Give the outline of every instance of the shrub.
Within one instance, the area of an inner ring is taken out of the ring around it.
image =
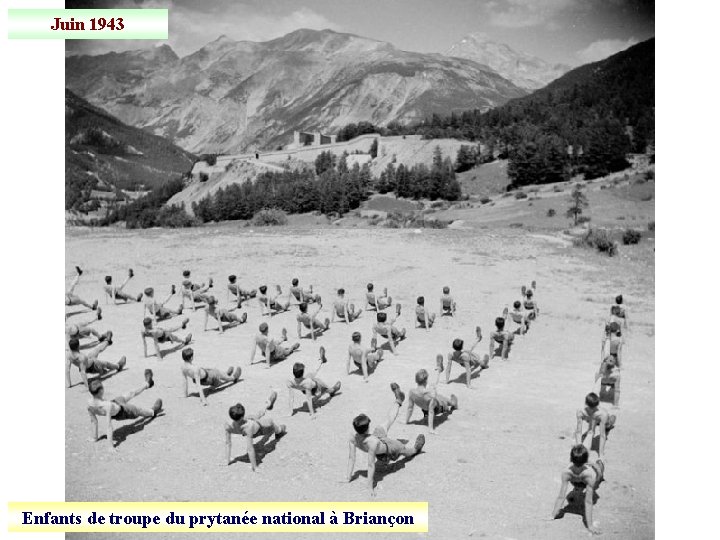
[[[561,186],[555,185],[553,188],[553,192],[554,192],[558,193],[563,191],[563,188]]]
[[[622,241],[624,245],[631,245],[638,244],[642,237],[642,233],[634,229],[627,228],[624,232],[622,237]]]
[[[492,201],[491,200],[489,197],[482,197],[480,200],[481,204],[483,204],[483,205],[488,203]]]
[[[573,244],[578,247],[589,247],[597,249],[600,253],[605,253],[609,256],[614,256],[617,252],[617,244],[612,239],[607,230],[603,229],[596,229],[590,228],[583,236],[574,240]]]
[[[645,178],[648,180],[654,180],[655,178],[654,171],[652,170],[648,170],[645,174]]]
[[[527,199],[528,197],[528,196],[525,192],[521,191],[519,191],[515,193],[515,199]]]
[[[547,217],[554,217],[556,214],[556,210],[552,208],[551,208],[547,210]]]
[[[200,173],[199,174],[199,181],[202,182],[206,182],[209,180],[209,176],[207,173],[203,172],[202,172]]]
[[[648,229],[648,231],[653,232],[655,231],[655,222],[653,221],[651,222],[649,222],[647,227]]]
[[[580,225],[587,223],[591,221],[591,218],[588,216],[580,216],[579,218],[578,216],[577,224]]]
[[[261,210],[254,214],[250,223],[254,226],[278,226],[287,225],[288,221],[287,214],[282,210],[275,208]]]
[[[198,162],[199,161],[203,161],[208,164],[207,165],[211,166],[215,166],[217,162],[217,154],[202,154],[199,158]]]
[[[513,222],[515,223],[510,223],[509,226],[511,228],[521,228],[523,227],[523,223],[519,222]]]
[[[161,208],[157,215],[156,224],[158,226],[170,228],[183,228],[195,226],[199,224],[199,220],[196,219],[187,214],[184,208],[176,205],[166,206]]]

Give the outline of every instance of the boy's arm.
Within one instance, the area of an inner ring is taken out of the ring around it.
[[[158,360],[162,360],[162,354],[159,345],[158,339],[153,335],[152,337],[154,345],[155,350]]]
[[[434,420],[435,414],[434,410],[437,403],[436,399],[431,399],[428,410],[428,425],[430,432],[434,434],[435,432]]]
[[[430,326],[429,319],[428,311],[426,308],[424,311],[424,319],[425,327],[426,331],[429,331]]]
[[[118,291],[122,291],[126,285],[127,285],[131,278],[128,276],[123,283],[119,286]]]
[[[298,339],[301,339],[301,323],[298,319],[297,321],[297,331]],[[312,328],[312,324],[311,322],[311,326]],[[314,340],[314,335],[313,338]]]
[[[313,405],[313,397],[310,389],[306,388],[304,392],[306,400],[310,414],[310,418],[313,419],[315,418],[315,413]]]
[[[268,337],[265,348],[265,357],[267,366],[270,367],[271,347],[271,341]]]
[[[88,406],[88,412],[90,417],[91,425],[91,434],[90,441],[95,443],[98,439],[98,423],[97,418],[94,412]]]
[[[368,371],[367,358],[367,350],[363,350],[362,356],[361,359],[361,366],[363,375],[363,379],[367,384],[369,375]]]
[[[502,357],[503,359],[507,359],[507,355],[509,346],[510,339],[509,337],[509,333],[508,333],[504,336],[502,352]]]
[[[293,389],[288,383],[288,416],[292,416],[294,413],[294,404],[293,393]]]
[[[599,427],[599,435],[598,458],[600,460],[604,459],[604,452],[606,440],[606,429],[607,415],[603,413],[600,418]]]
[[[376,462],[374,446],[368,449],[368,468],[367,472],[368,480],[368,486],[370,493],[371,498],[376,496],[374,478],[375,472],[375,460]]]
[[[594,489],[592,485],[587,485],[585,492],[585,519],[586,525],[589,531],[593,534],[599,534],[600,531],[595,527],[592,519],[593,507]]]
[[[232,439],[232,435],[226,426],[225,431],[225,442],[226,456],[227,464],[230,465],[231,463],[231,451]]]
[[[71,363],[70,358],[66,356],[65,376],[66,380],[67,388],[71,388],[72,387],[70,371],[71,371]]]
[[[414,404],[412,399],[408,399],[407,411],[406,414],[405,423],[407,424],[410,422],[414,408]]]
[[[197,373],[193,373],[193,380],[195,384],[196,389],[197,389],[200,400],[203,406],[207,406],[207,401],[205,395],[204,390],[200,384],[199,382],[199,378]]]
[[[575,440],[575,444],[581,444],[582,435],[583,419],[582,411],[578,410],[576,413],[576,417],[577,421],[576,430],[574,434]]]
[[[106,427],[106,435],[109,447],[109,450],[113,453],[118,451],[114,447],[113,437],[114,433],[113,432],[112,419],[111,415],[110,406],[105,408],[107,422]]]
[[[348,470],[347,471],[347,481],[350,482],[351,480],[356,458],[356,446],[352,438],[349,442]]]
[[[253,441],[253,437],[249,429],[246,436],[247,446],[247,451],[253,472],[256,472],[257,467],[257,463],[255,451]]]
[[[315,322],[315,317],[317,313],[316,313],[310,316],[310,330],[311,336],[313,341],[316,341],[316,336],[315,327],[314,320]]]
[[[144,332],[141,331],[141,337],[143,344],[144,357],[146,358],[148,357],[147,350],[147,345],[146,338]]]
[[[257,347],[257,345],[253,337],[253,341],[251,347],[250,362],[251,366],[254,361],[255,356]]]
[[[352,356],[349,348],[348,350],[346,366],[346,371],[348,375],[351,373]]]
[[[80,275],[76,275],[76,276],[71,283],[70,287],[68,290],[68,294],[70,294],[74,293],[74,290],[78,283],[80,278]]]
[[[208,318],[209,318],[207,306],[204,310],[204,327],[203,325],[204,331],[207,331]]]
[[[452,360],[452,354],[448,352],[447,359],[447,364],[445,368],[446,377],[445,379],[445,383],[448,384],[449,382],[451,371],[453,361]]]
[[[86,371],[86,361],[81,360],[80,365],[80,372],[83,384],[84,384],[86,389],[89,391],[88,379]]]
[[[568,485],[568,480],[567,475],[563,473],[561,476],[561,487],[552,512],[552,518],[556,519],[564,503]]]

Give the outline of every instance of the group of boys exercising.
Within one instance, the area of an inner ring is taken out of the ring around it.
[[[165,306],[178,292],[173,284],[167,299],[158,303],[153,287],[135,295],[123,291],[135,274],[131,268],[124,282],[118,287],[114,286],[112,276],[106,276],[103,288],[108,303],[143,303],[142,339],[144,355],[148,356],[147,341],[152,341],[155,355],[160,359],[167,353],[159,346],[169,342],[181,350],[184,396],[194,389],[202,405],[208,405],[204,388],[219,388],[237,383],[242,373],[240,366],[230,366],[226,371],[194,365],[194,351],[189,346],[193,334],[177,335],[189,325],[187,316],[178,325],[165,329],[156,324],[184,314],[186,299],[194,312],[199,302],[204,312],[204,331],[212,318],[220,332],[247,322],[247,313],[235,314],[247,301],[256,300],[264,317],[289,311],[293,304],[298,306],[297,337],[315,341],[336,324],[350,325],[365,313],[376,312],[369,347],[363,346],[361,332],[352,331],[346,365],[347,374],[358,372],[365,384],[384,357],[385,349],[378,346],[378,338],[384,338],[390,351],[397,355],[397,347],[407,336],[407,330],[395,325],[403,309],[385,290],[379,295],[372,283],[367,284],[364,308],[357,308],[340,288],[332,304],[330,317],[319,318],[323,305],[321,296],[293,279],[286,295],[278,285],[271,296],[265,284],[255,289],[242,289],[235,275],[228,276],[226,299],[231,308],[220,308],[214,294],[212,277],[206,283],[193,283],[190,271],[184,271],[180,287],[180,305],[175,309]],[[465,368],[465,385],[471,390],[473,378],[496,356],[506,360],[516,337],[527,333],[540,312],[534,297],[535,281],[528,287],[522,286],[522,299],[494,320],[495,328],[489,335],[488,353],[482,356],[474,351],[482,339],[481,329],[477,326],[474,343],[467,349],[463,338],[454,339],[446,361],[442,354],[437,354],[433,380],[425,368],[415,373],[416,386],[408,393],[405,422],[409,422],[416,407],[422,411],[430,433],[434,433],[438,416],[449,414],[459,407],[457,395],[446,397],[436,392],[441,374],[445,372],[445,383],[449,383],[453,362]],[[125,369],[126,357],[112,363],[98,358],[112,343],[112,332],[101,334],[89,327],[94,321],[67,325],[66,382],[71,387],[71,366],[77,367],[83,383],[89,392],[88,409],[93,430],[91,440],[98,440],[98,417],[105,417],[108,447],[114,452],[112,420],[151,419],[162,411],[162,402],[159,398],[150,408],[139,407],[129,402],[154,384],[152,369],[144,370],[145,383],[136,390],[118,397],[110,397],[104,392],[103,377]],[[614,426],[615,418],[599,406],[598,396],[593,392],[586,397],[585,408],[577,412],[576,444],[571,451],[571,465],[562,475],[562,486],[552,516],[561,516],[568,483],[585,492],[586,502],[585,518],[589,531],[596,532],[592,519],[592,497],[604,474],[603,456],[607,434]],[[371,430],[369,417],[362,413],[352,420],[353,432],[349,440],[347,482],[352,479],[358,449],[368,455],[368,490],[375,497],[375,469],[377,461],[388,462],[404,457],[409,459],[423,450],[425,435],[419,435],[413,443],[404,443],[387,435],[407,398],[397,383],[391,383],[393,399],[386,421]],[[252,471],[256,470],[255,440],[259,437],[281,438],[287,431],[286,426],[275,422],[269,412],[273,409],[278,393],[272,391],[262,409],[249,415],[241,403],[230,406],[224,429],[228,464],[232,463],[232,435],[244,436]],[[623,323],[627,328],[627,314],[619,296],[606,326],[601,349],[601,364],[595,379],[615,390],[615,405],[618,405]],[[292,378],[287,380],[289,414],[294,414],[294,394],[301,393],[311,418],[316,418],[316,403],[324,396],[330,400],[341,390],[340,380],[330,386],[317,376],[327,360],[324,347],[320,347],[318,367],[310,373],[301,361],[292,365]],[[283,328],[280,337],[271,337],[268,322],[262,322],[253,340],[250,361],[252,366],[258,352],[265,367],[287,358],[301,347],[299,343],[288,344],[287,330]],[[416,302],[414,317],[415,327],[428,331],[437,323],[438,315],[426,308],[424,296],[419,296]],[[76,266],[77,275],[66,295],[66,306],[82,305],[96,312],[96,321],[103,317],[97,301],[88,302],[75,295],[74,290],[83,272]],[[439,317],[456,317],[458,304],[445,286],[440,297]],[[598,460],[588,466],[588,451],[582,441],[598,428],[600,437]],[[80,339],[95,337],[94,348],[82,353]],[[583,422],[588,424],[588,430],[582,433]]]

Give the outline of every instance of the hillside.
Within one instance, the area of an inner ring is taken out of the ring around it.
[[[97,192],[93,194],[92,190],[111,192],[118,190],[138,190],[154,188],[172,178],[176,178],[190,171],[196,159],[194,155],[181,149],[163,138],[127,125],[101,109],[90,104],[66,88],[65,99],[66,209],[77,208],[92,198],[105,198]]]
[[[318,31],[302,29],[274,40],[260,43],[232,40],[223,36],[186,57],[178,58],[167,45],[152,51],[136,51],[95,56],[66,57],[66,82],[69,88],[131,125],[142,127],[194,152],[233,153],[256,149],[271,149],[291,141],[293,130],[335,130],[349,123],[363,121],[384,125],[394,120],[405,122],[420,120],[434,113],[471,109],[487,110],[527,93],[487,67],[466,59],[402,51],[388,43],[328,30]]]
[[[451,46],[446,53],[447,56],[464,58],[469,59],[488,66],[505,78],[522,88],[532,90],[540,88],[561,76],[569,70],[570,66],[562,64],[552,64],[542,59],[523,52],[517,51],[507,45],[490,40],[482,33],[474,33],[465,36],[459,41]]]

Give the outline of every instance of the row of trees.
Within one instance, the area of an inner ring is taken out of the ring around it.
[[[460,185],[456,179],[455,168],[451,159],[442,155],[440,148],[436,147],[433,157],[432,165],[429,167],[423,163],[408,167],[403,164],[395,167],[391,162],[381,174],[374,187],[381,193],[394,192],[396,196],[416,199],[427,198],[433,200],[442,199],[453,201],[458,200],[462,194]]]

